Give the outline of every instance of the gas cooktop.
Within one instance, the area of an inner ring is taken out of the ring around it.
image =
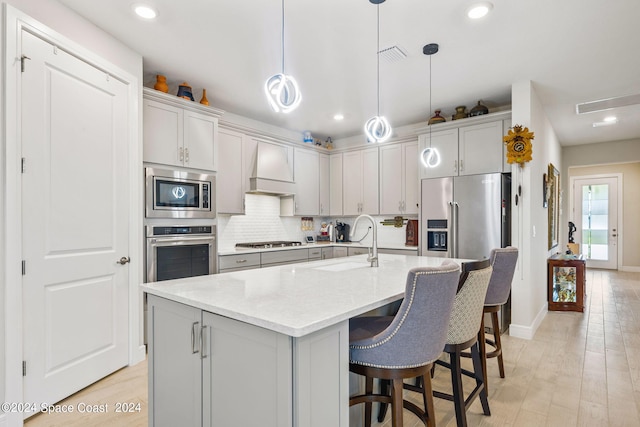
[[[237,248],[270,248],[281,247],[300,246],[303,244],[298,241],[266,241],[264,242],[256,242],[238,243],[234,246]]]

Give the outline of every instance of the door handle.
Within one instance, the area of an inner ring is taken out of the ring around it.
[[[124,265],[130,262],[130,258],[128,257],[124,257],[124,256],[120,258],[121,259],[115,262],[118,264]]]
[[[200,355],[201,359],[203,359],[207,358],[207,354],[205,353],[206,347],[205,349],[206,341],[205,343],[206,331],[208,326],[207,325],[203,325],[200,329],[200,344],[199,342]]]

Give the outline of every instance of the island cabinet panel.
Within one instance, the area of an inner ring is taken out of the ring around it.
[[[217,315],[149,294],[149,426],[201,426],[292,427],[292,337]]]
[[[349,427],[349,329],[348,320],[308,335],[294,339],[294,388],[297,392],[294,402],[294,426],[321,427],[327,426]]]
[[[148,342],[149,346],[148,361],[149,383],[149,426],[161,427],[186,426],[202,426],[202,371],[200,354],[193,352],[198,348],[195,338],[198,333],[201,320],[201,310],[150,295],[148,295]]]
[[[207,354],[203,354],[203,426],[241,426],[270,427],[291,426],[292,410],[292,384],[291,339],[281,334],[261,328],[203,311],[204,339],[204,347],[211,351]]]

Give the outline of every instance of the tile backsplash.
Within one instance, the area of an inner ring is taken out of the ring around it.
[[[314,217],[314,231],[301,231],[301,217],[280,217],[280,199],[274,196],[246,194],[245,205],[245,215],[218,215],[218,251],[225,251],[232,250],[236,243],[278,240],[288,240],[304,242],[307,235],[315,235],[319,233],[320,227],[323,222],[334,222],[338,221],[352,225],[356,217]],[[395,247],[403,247],[405,240],[405,227],[397,228],[390,226],[381,226],[380,221],[389,217],[373,216],[377,224],[378,242],[379,246],[388,245]],[[361,220],[355,233],[354,240],[363,239],[362,244],[370,244],[372,237],[371,231],[364,237],[371,222],[365,220]]]

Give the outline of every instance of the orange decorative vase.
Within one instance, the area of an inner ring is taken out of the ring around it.
[[[156,76],[157,80],[156,84],[154,85],[154,89],[165,93],[168,93],[169,88],[166,82],[166,77],[163,75],[158,75]]]
[[[209,106],[209,102],[206,96],[206,89],[203,89],[203,93],[202,97],[200,101],[201,104]]]

